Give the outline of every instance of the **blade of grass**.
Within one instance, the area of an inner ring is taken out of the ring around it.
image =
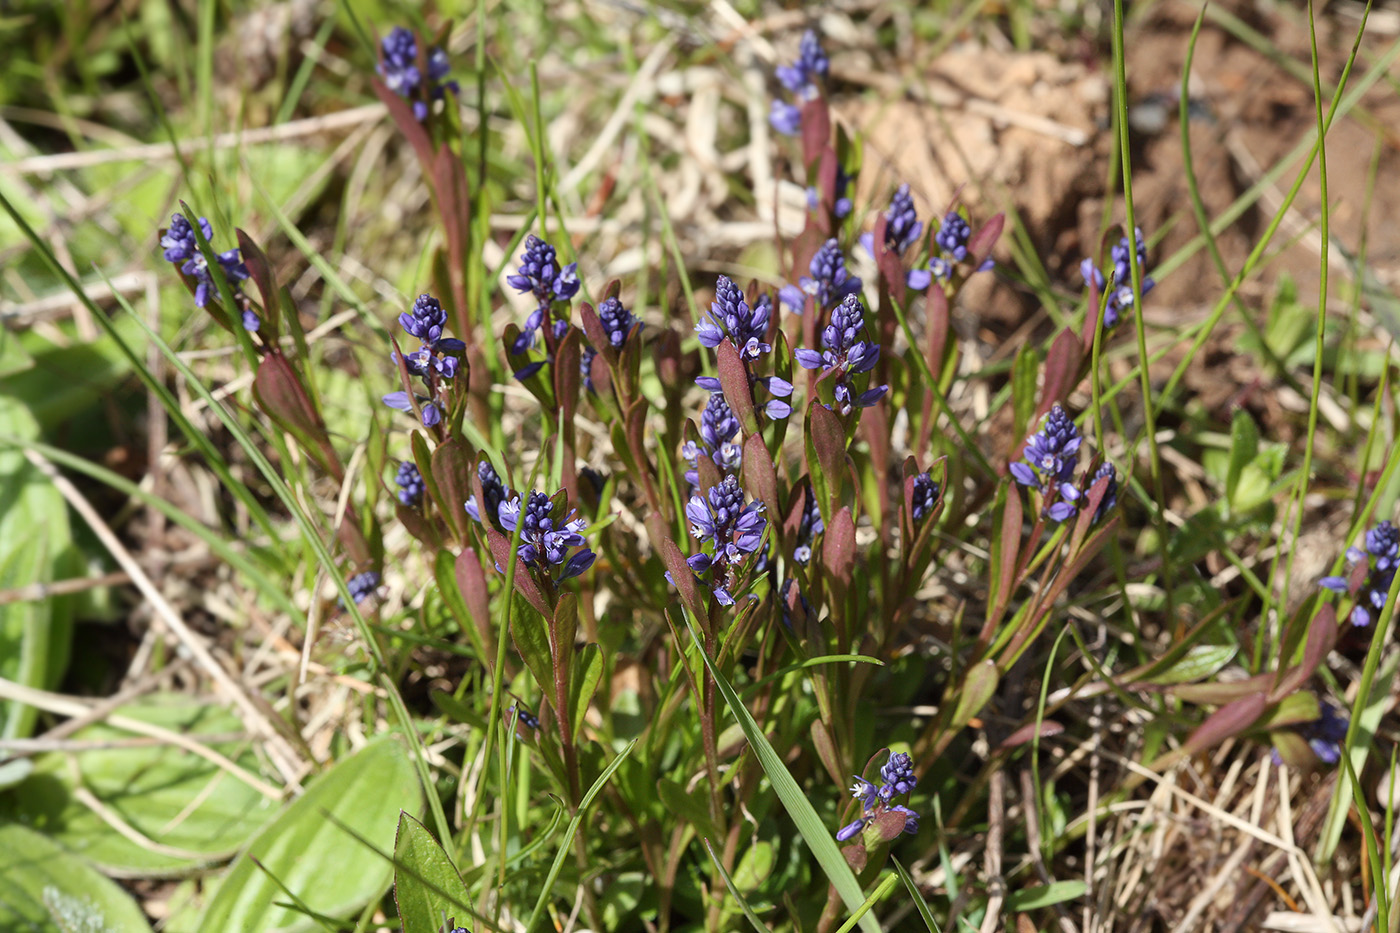
[[[924,923],[929,933],[941,933],[933,915],[915,881],[899,860],[892,856],[891,860],[894,865],[899,877],[903,882],[917,911]]]
[[[771,933],[768,929],[756,915],[734,883],[729,873],[724,867],[720,859],[716,856],[709,839],[705,838],[703,843],[706,850],[734,900],[757,933]]]
[[[828,830],[760,727],[707,652],[688,612],[682,607],[683,618],[701,658],[713,677],[717,688],[736,719],[778,797],[829,880],[850,911],[859,911],[863,902],[863,894],[859,884]],[[868,933],[879,933],[880,927],[873,917],[861,916],[860,927]]]
[[[864,902],[838,930],[837,933],[849,933],[869,912],[877,901],[884,897],[900,880],[899,874],[889,874],[884,879]]]
[[[601,791],[612,775],[628,756],[636,745],[635,738],[610,762],[584,796],[577,811],[566,829],[535,906],[524,928],[523,933],[532,933],[542,914],[549,899],[551,890],[562,868],[564,859],[570,854],[573,838],[577,833],[587,809],[594,799]]]

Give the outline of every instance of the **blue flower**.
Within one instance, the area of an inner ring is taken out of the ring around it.
[[[508,489],[489,461],[482,459],[478,465],[477,472],[486,502],[485,512],[489,516],[496,516],[500,505],[506,499],[515,495],[512,491]],[[469,496],[465,504],[465,510],[473,520],[481,522],[481,511],[474,495]]]
[[[845,842],[857,835],[865,826],[869,820],[863,818],[859,818],[854,821],[842,827],[836,834],[836,840],[839,842]]]
[[[391,91],[406,99],[416,97],[424,79],[417,65],[417,44],[413,32],[402,27],[395,27],[381,42],[381,61],[375,69]],[[442,99],[446,90],[458,91],[457,81],[444,81],[450,69],[448,57],[441,48],[433,47],[427,56],[428,84],[429,95],[432,100]],[[426,119],[429,107],[422,99],[413,100],[414,115],[420,121]]]
[[[412,507],[420,503],[425,490],[424,481],[415,463],[411,461],[404,461],[400,464],[394,481],[400,488],[398,499],[404,506]]]
[[[1132,252],[1128,237],[1124,236],[1110,250],[1113,267],[1113,291],[1103,301],[1102,319],[1105,329],[1112,329],[1120,322],[1122,314],[1131,309],[1134,301],[1131,277],[1130,256]],[[1153,278],[1146,274],[1146,244],[1141,228],[1135,228],[1137,263],[1142,272],[1141,292],[1144,298],[1156,284]],[[1103,273],[1089,257],[1081,261],[1080,270],[1086,284],[1092,283],[1101,294],[1107,284]]]
[[[871,809],[876,805],[878,797],[878,790],[877,786],[856,774],[855,781],[850,791],[853,798],[862,801],[862,809]]]
[[[1105,493],[1095,513],[1093,521],[1096,523],[1102,520],[1111,509],[1115,507],[1117,502],[1118,486],[1116,470],[1111,463],[1104,462],[1095,472],[1089,480],[1086,488],[1085,494],[1104,477],[1108,477],[1108,482]]]
[[[1350,565],[1368,563],[1368,569],[1358,592],[1355,605],[1350,614],[1351,623],[1357,627],[1367,627],[1378,618],[1384,606],[1400,560],[1400,532],[1392,522],[1385,520],[1368,530],[1365,536],[1365,549],[1354,547],[1348,549],[1347,558]],[[1319,581],[1323,587],[1341,593],[1349,592],[1349,579],[1342,576],[1328,576]]]
[[[771,103],[769,122],[775,131],[782,135],[789,136],[795,136],[799,133],[802,112],[800,107],[783,101],[775,100]]]
[[[861,816],[842,827],[836,834],[837,840],[843,842],[852,838],[874,819],[884,813],[891,812],[902,814],[905,818],[901,831],[907,834],[916,834],[919,826],[919,814],[905,805],[892,803],[895,798],[910,795],[917,785],[911,756],[906,753],[893,753],[882,767],[880,773],[882,783],[878,786],[858,775],[850,791],[853,798],[860,802]]]
[[[834,408],[843,415],[849,414],[853,408],[864,408],[874,404],[889,390],[887,385],[873,387],[857,395],[853,392],[848,376],[867,373],[876,366],[881,351],[877,343],[861,338],[865,330],[864,309],[857,294],[848,294],[834,310],[830,322],[822,331],[822,351],[799,347],[794,353],[795,359],[803,368],[814,370],[830,370],[834,368],[841,371],[834,388]]]
[[[908,753],[893,753],[882,767],[880,772],[883,784],[879,790],[880,799],[887,802],[894,797],[911,793],[917,784],[917,779],[913,771],[913,761]]]
[[[728,277],[721,275],[718,279],[711,308],[696,325],[696,332],[700,343],[707,348],[715,348],[728,336],[743,360],[751,360],[771,351],[771,345],[764,341],[768,329],[771,305],[767,296],[762,296],[751,309],[742,291]]]
[[[403,363],[410,376],[420,376],[429,392],[429,397],[422,397],[422,423],[426,426],[436,425],[442,421],[443,406],[438,396],[443,388],[440,382],[453,380],[460,369],[460,355],[466,348],[464,341],[444,335],[447,316],[439,302],[430,295],[421,294],[408,311],[400,314],[398,321],[406,333],[422,341],[417,349],[403,354]],[[383,395],[384,404],[401,411],[412,411],[412,403],[406,390]],[[398,354],[391,353],[391,359],[397,366]]]
[[[586,519],[576,518],[573,509],[561,517],[554,514],[556,506],[548,495],[531,490],[522,508],[521,498],[517,496],[499,503],[497,511],[498,520],[505,532],[512,533],[520,526],[520,543],[518,555],[523,562],[548,574],[554,566],[563,568],[553,582],[558,583],[584,572],[592,565],[597,555],[586,547],[586,540],[580,532],[587,527]]]
[[[1047,517],[1056,522],[1064,521],[1078,509],[1075,503],[1082,494],[1072,481],[1077,463],[1077,453],[1082,441],[1077,427],[1057,402],[1048,414],[1042,428],[1030,438],[1023,452],[1024,460],[1011,463],[1009,469],[1014,479],[1022,485],[1039,489],[1045,496],[1057,491],[1060,499],[1046,510]]]
[[[617,297],[606,297],[598,306],[597,313],[604,330],[612,347],[620,350],[637,322],[631,311],[624,307]]]
[[[711,487],[707,494],[694,494],[684,508],[692,536],[711,549],[711,553],[698,553],[686,559],[690,569],[699,576],[714,571],[711,589],[722,606],[734,605],[732,591],[735,585],[738,566],[746,557],[759,551],[766,526],[763,503],[757,502],[745,503],[745,493],[732,473]]]
[[[381,575],[373,570],[360,573],[350,578],[347,582],[347,588],[353,600],[357,604],[374,593],[381,583]]]
[[[1306,741],[1317,758],[1324,763],[1334,765],[1340,760],[1349,726],[1349,720],[1345,713],[1329,701],[1319,699],[1319,718],[1294,725],[1290,727]],[[1272,752],[1272,759],[1276,766],[1284,763],[1276,747]]]
[[[827,240],[816,252],[809,263],[810,276],[802,276],[799,281],[802,292],[815,298],[816,307],[821,310],[846,297],[859,294],[862,287],[862,279],[850,275],[845,266],[845,259],[835,238]]]
[[[445,336],[444,331],[447,321],[447,314],[438,300],[427,294],[421,294],[415,301],[409,311],[400,314],[398,320],[401,326],[408,334],[419,339],[423,345],[446,353],[462,353],[465,349],[465,343],[458,339]]]
[[[852,178],[841,165],[837,165],[832,210],[834,217],[838,220],[843,219],[849,215],[853,208],[853,202],[847,194]],[[808,209],[815,212],[820,204],[820,193],[815,186],[808,186],[806,190]]]
[[[911,835],[917,834],[920,815],[908,807],[901,805],[895,805],[888,808],[892,811],[904,814],[906,818],[903,830],[904,833]]]
[[[920,522],[935,508],[940,492],[939,484],[933,481],[929,472],[924,472],[916,475],[914,479],[912,498],[912,517],[915,524]]]
[[[160,240],[166,261],[180,264],[180,271],[196,280],[194,297],[196,306],[202,308],[206,306],[209,297],[216,289],[205,258],[199,250],[196,236],[192,226],[183,214],[172,214],[170,226]],[[239,250],[235,249],[215,255],[231,289],[236,291],[240,282],[247,279],[249,274],[245,264],[241,262]],[[255,313],[245,310],[241,316],[243,326],[250,331],[256,331],[260,323]],[[212,242],[212,227],[206,218],[200,217],[198,222],[205,239]]]
[[[967,220],[957,211],[949,211],[932,240],[939,254],[930,257],[926,269],[917,269],[910,272],[909,286],[921,290],[934,279],[944,281],[951,279],[957,266],[969,258],[969,243],[972,232]],[[989,257],[980,264],[975,271],[985,271],[994,267],[994,261]]]
[[[698,486],[697,464],[700,456],[709,456],[722,472],[730,473],[737,472],[742,463],[742,447],[735,439],[741,426],[720,391],[711,394],[701,417],[699,432],[702,442],[687,441],[682,448],[682,457],[692,468],[685,473],[686,480],[693,486]]]
[[[826,77],[829,71],[829,60],[821,47],[819,39],[813,30],[807,30],[801,38],[797,59],[791,65],[778,65],[774,74],[785,88],[800,99],[810,99],[818,94],[817,81]]]
[[[804,566],[808,564],[812,555],[812,547],[816,536],[824,531],[824,525],[815,495],[810,488],[805,493],[803,513],[799,521],[793,555],[794,562]]]
[[[543,308],[555,301],[567,301],[576,294],[580,286],[577,274],[577,263],[571,263],[561,268],[558,264],[554,248],[531,233],[527,238],[524,251],[521,255],[517,273],[507,277],[507,283],[521,293],[532,293]]]
[[[527,710],[514,704],[507,709],[507,716],[514,712],[516,721],[530,729],[534,730],[538,730],[540,726],[539,719]]]
[[[415,396],[421,407],[421,420],[423,425],[431,427],[440,423],[442,419],[442,412],[436,403],[423,396]],[[413,411],[413,405],[408,393],[403,390],[382,395],[382,403],[398,411],[409,412]]]

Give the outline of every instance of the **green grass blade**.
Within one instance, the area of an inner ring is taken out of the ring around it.
[[[733,688],[718,670],[705,648],[688,613],[682,610],[686,625],[705,665],[713,676],[718,689],[737,721],[780,800],[827,877],[850,911],[860,911],[864,902],[861,887],[841,853],[831,833],[821,820],[804,793]],[[860,928],[868,933],[880,933],[880,926],[873,917],[866,915],[860,918]]]
[[[900,880],[898,874],[891,874],[886,876],[879,886],[838,930],[837,933],[849,933],[869,912],[876,902],[885,896]]]
[[[917,911],[924,923],[929,933],[941,933],[932,913],[912,876],[897,859],[892,856],[891,860],[900,878],[903,882]]]
[[[609,764],[583,797],[578,809],[566,829],[535,906],[524,928],[524,933],[531,933],[540,919],[550,896],[550,892],[562,868],[563,862],[570,854],[573,840],[579,829],[586,811],[593,800],[607,783],[609,779],[636,746],[636,740],[632,740]]]
[[[704,846],[734,900],[757,933],[770,933],[769,930],[757,916],[732,880],[731,876],[715,853],[709,839],[703,839]]]

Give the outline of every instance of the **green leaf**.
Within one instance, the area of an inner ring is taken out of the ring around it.
[[[1242,472],[1246,464],[1250,463],[1257,454],[1259,441],[1259,431],[1253,419],[1242,406],[1235,411],[1231,426],[1231,445],[1225,484],[1228,501],[1235,507],[1236,493]]]
[[[1013,912],[1023,912],[1050,906],[1080,897],[1087,891],[1087,884],[1081,880],[1055,881],[1047,885],[1035,886],[1008,894],[1006,904],[1007,909]]]
[[[940,933],[940,930],[922,894],[913,878],[898,859],[891,857],[891,861],[910,895],[916,909],[924,923],[929,933]]]
[[[1027,434],[1027,426],[1036,408],[1037,380],[1040,368],[1038,351],[1033,342],[1028,342],[1023,345],[1014,358],[1011,377],[1013,408],[1013,436],[1019,438]]]
[[[995,693],[999,680],[999,676],[995,662],[987,658],[967,671],[962,689],[958,695],[950,726],[954,730],[962,729],[981,710]]]
[[[466,886],[447,853],[422,824],[407,813],[401,813],[395,845],[394,891],[400,920],[406,931],[437,931],[446,918],[466,918],[471,910],[471,898]]]
[[[657,782],[658,795],[667,812],[684,821],[690,823],[701,836],[711,838],[718,836],[718,831],[711,818],[706,803],[698,798],[704,791],[697,787],[695,792],[687,793],[681,784],[666,778],[660,778]]]
[[[150,927],[138,905],[117,885],[102,875],[80,858],[71,854],[43,835],[18,824],[0,825],[0,929],[30,931],[38,933],[86,933],[91,930],[106,933],[149,933]]]
[[[694,628],[692,621],[687,614],[685,621],[700,656],[713,677],[717,687],[741,728],[780,801],[791,817],[817,861],[847,907],[853,913],[861,909],[864,899],[860,886],[837,846],[832,833],[825,825],[759,726],[728,682],[717,669]],[[869,933],[879,933],[880,927],[875,918],[866,914],[860,920],[861,928]]]
[[[591,643],[584,646],[581,657],[572,665],[569,698],[572,733],[575,737],[580,734],[586,714],[603,672],[603,659],[598,645]]]
[[[1237,653],[1237,647],[1229,645],[1196,645],[1188,649],[1184,657],[1162,670],[1137,682],[1164,685],[1189,683],[1205,679],[1223,669]]]
[[[716,856],[709,839],[705,838],[704,843],[705,848],[710,857],[712,862],[720,874],[733,899],[753,927],[756,933],[771,933],[747,902],[733,879]]]
[[[159,744],[42,754],[34,759],[34,774],[15,789],[11,799],[27,823],[104,870],[127,874],[170,875],[232,856],[275,812],[275,803],[205,759],[170,745]],[[240,720],[220,707],[192,703],[187,695],[157,694],[114,711],[121,715],[193,736],[239,732]],[[250,742],[214,742],[210,747],[252,771],[257,771],[257,759]],[[79,741],[104,742],[130,738],[130,733],[99,722],[80,730],[72,737]],[[114,830],[107,820],[118,819],[135,832],[131,838]],[[106,813],[106,819],[82,799],[89,794]]]
[[[411,760],[396,738],[383,735],[312,782],[303,794],[274,822],[257,835],[242,856],[236,860],[201,919],[201,930],[293,931],[313,929],[314,922],[278,904],[287,900],[274,882],[252,862],[251,855],[316,912],[332,916],[347,916],[381,895],[390,882],[392,867],[382,854],[364,846],[341,829],[337,821],[387,851],[391,848],[399,810],[417,812],[423,805],[422,791]]]
[[[733,874],[733,883],[742,891],[751,892],[758,888],[771,874],[775,862],[774,847],[769,841],[757,840],[745,849]]]
[[[50,481],[15,447],[0,447],[0,590],[16,589],[78,572],[74,565],[66,502]],[[71,640],[72,599],[71,598],[24,599],[0,605],[0,677],[31,687],[47,690],[54,685],[66,667]],[[0,395],[0,434],[38,440],[38,425],[24,405],[12,398]],[[0,703],[0,739],[24,738],[32,732],[36,714],[35,708],[13,702]]]
[[[547,625],[544,618],[537,612],[525,605],[516,605],[511,624],[512,638],[519,653],[542,690],[549,695],[553,681],[553,666]],[[563,716],[564,712],[556,710],[556,714]]]

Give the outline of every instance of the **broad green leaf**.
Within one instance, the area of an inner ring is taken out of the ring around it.
[[[0,590],[18,589],[78,572],[73,558],[66,502],[49,480],[16,448],[0,447]],[[0,605],[0,677],[31,687],[46,689],[53,686],[66,667],[71,640],[72,599],[71,598],[24,599]],[[19,400],[0,394],[0,434],[31,439],[38,438],[38,423]],[[0,738],[9,739],[29,736],[37,713],[30,707],[7,701],[0,704]]]
[[[1231,426],[1231,444],[1225,484],[1227,499],[1236,509],[1236,493],[1242,473],[1246,465],[1252,461],[1257,453],[1259,442],[1259,431],[1251,415],[1242,407],[1235,411]]]
[[[774,867],[775,857],[772,843],[764,840],[758,840],[745,849],[733,874],[733,882],[741,891],[752,892],[768,878]]]
[[[553,683],[553,666],[546,620],[540,614],[517,600],[511,624],[512,638],[519,653],[545,695],[550,697]],[[557,715],[566,715],[561,711],[555,710]]]
[[[231,856],[277,811],[274,803],[205,759],[170,745],[140,745],[38,755],[32,775],[15,789],[10,800],[27,823],[103,869],[127,874],[157,875],[181,872]],[[119,714],[193,736],[235,733],[242,728],[237,718],[221,708],[191,703],[187,696],[157,695],[118,709]],[[211,742],[211,747],[254,772],[258,763],[250,742]],[[95,742],[130,740],[130,733],[99,723],[78,731],[72,738]],[[102,808],[138,834],[134,839],[118,832],[79,796],[90,793]]]
[[[201,929],[271,933],[314,929],[315,922],[280,905],[288,900],[268,874],[272,875],[318,913],[344,917],[382,895],[391,880],[392,865],[384,855],[392,849],[399,810],[417,813],[423,804],[422,791],[411,760],[397,738],[385,736],[375,740],[312,782],[303,795],[255,837],[227,874],[201,919]],[[371,850],[342,829],[338,822],[376,845],[380,851]],[[254,857],[267,869],[265,873],[252,862]]]
[[[81,859],[38,832],[17,824],[0,826],[0,929],[44,933],[148,933],[150,927],[138,905],[118,886]]]
[[[470,895],[450,857],[422,824],[407,813],[401,813],[395,845],[394,891],[400,919],[405,931],[431,931],[439,929],[445,919],[455,918],[465,925],[471,901]]]
[[[1139,682],[1163,685],[1189,683],[1205,679],[1218,672],[1236,655],[1237,647],[1229,645],[1198,645],[1190,647],[1184,657],[1160,672],[1144,678]]]
[[[572,665],[569,697],[572,734],[576,736],[580,734],[586,714],[603,672],[603,659],[598,645],[591,643],[584,646],[580,658]]]

